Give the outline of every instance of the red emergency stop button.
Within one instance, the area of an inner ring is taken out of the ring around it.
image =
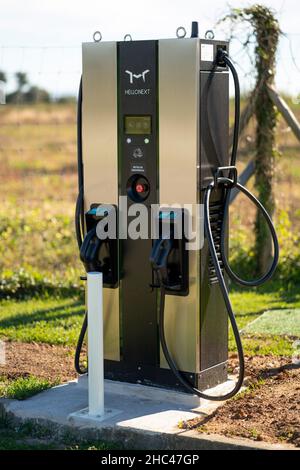
[[[140,193],[138,194],[145,192],[145,185],[141,184],[142,183],[138,183],[136,186],[136,188],[135,188],[137,193]]]
[[[129,198],[135,202],[139,202],[143,201],[147,199],[150,193],[150,185],[148,179],[143,175],[137,174],[135,174],[131,176],[127,182],[127,191]]]

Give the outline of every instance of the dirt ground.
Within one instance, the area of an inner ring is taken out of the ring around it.
[[[32,343],[12,342],[5,342],[5,365],[0,365],[0,375],[4,376],[9,379],[14,379],[20,377],[26,377],[32,375],[41,378],[45,378],[54,381],[65,382],[73,379],[77,377],[74,367],[74,349],[69,347],[57,346],[53,345]]]
[[[300,366],[293,365],[290,358],[265,356],[246,357],[246,375],[245,384],[248,388],[236,397],[222,405],[211,417],[194,420],[190,420],[182,424],[182,427],[189,429],[197,429],[202,433],[221,434],[229,436],[237,436],[274,443],[289,442],[300,448]],[[62,382],[67,381],[76,377],[74,369],[74,352],[73,348],[43,344],[6,342],[6,365],[0,367],[0,375],[10,379],[32,375]],[[237,358],[233,356],[230,359],[230,367],[234,372],[237,365]]]
[[[273,443],[280,443],[287,442],[300,448],[300,366],[293,365],[290,358],[282,358],[266,356],[260,357],[246,357],[246,372],[247,376],[245,380],[246,390],[220,407],[210,417],[187,421],[181,426],[188,429],[198,429],[200,433],[219,434],[242,437]],[[235,358],[231,358],[230,362],[234,370],[237,362]]]

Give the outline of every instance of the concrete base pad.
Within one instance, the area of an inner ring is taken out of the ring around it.
[[[135,384],[128,384],[109,381],[105,381],[105,406],[107,411],[105,416],[99,418],[89,416],[87,410],[88,401],[87,384],[86,378],[81,378],[79,382],[75,381],[49,389],[25,401],[9,400],[0,400],[5,413],[16,419],[48,423],[66,427],[79,436],[84,432],[96,439],[119,442],[123,446],[130,449],[197,449],[226,449],[249,448],[282,449],[290,446],[267,445],[243,439],[230,439],[219,436],[205,436],[195,431],[188,431],[180,429],[178,425],[181,421],[201,416],[205,417],[212,413],[222,402],[205,401],[187,394]],[[230,390],[233,386],[232,380],[206,392],[213,394],[221,394]]]
[[[79,426],[83,425],[100,428],[111,423],[116,426],[129,427],[136,429],[142,429],[155,432],[173,432],[178,429],[178,424],[182,421],[201,415],[205,416],[215,410],[220,404],[220,402],[213,402],[201,399],[194,395],[161,388],[156,388],[142,385],[106,380],[105,383],[105,402],[109,408],[115,406],[120,409],[111,408],[111,413],[108,412],[103,416],[97,418],[88,414],[88,407],[84,410],[70,414],[67,419],[72,425]],[[229,380],[225,383],[217,386],[206,392],[214,395],[221,395],[233,388],[233,381]],[[78,386],[87,392],[88,388],[88,383],[87,376],[81,376],[78,381]]]
[[[96,426],[103,421],[109,419],[123,412],[121,410],[109,409],[105,409],[103,415],[93,415],[89,414],[89,408],[87,407],[82,410],[72,413],[68,416],[68,420],[72,426],[80,426],[84,425],[89,426],[89,425],[93,427]]]

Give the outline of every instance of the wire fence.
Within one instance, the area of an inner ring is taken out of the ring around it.
[[[7,93],[11,91],[16,85],[15,80],[15,73],[19,71],[27,74],[31,83],[50,91],[51,96],[54,100],[65,94],[75,96],[78,82],[81,72],[81,48],[77,46],[0,46],[0,70],[5,72],[7,79]]]

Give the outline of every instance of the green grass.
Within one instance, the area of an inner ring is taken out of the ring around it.
[[[0,451],[5,450],[76,450],[105,450],[118,449],[118,447],[113,444],[107,444],[100,441],[92,442],[94,441],[72,444],[66,443],[62,441],[45,441],[38,439],[32,438],[30,435],[26,436],[20,436],[17,431],[9,433],[9,436],[6,435],[7,431],[5,430],[2,437],[0,430]],[[73,441],[75,442],[75,438]]]
[[[13,341],[36,342],[72,346],[76,344],[84,313],[84,302],[75,297],[68,297],[64,298],[34,298],[22,301],[8,300],[0,302],[0,338],[5,338]],[[278,291],[274,292],[261,292],[254,290],[250,291],[233,291],[230,295],[240,330],[242,329],[266,311],[271,310],[300,308],[300,291],[286,293]],[[260,354],[265,355],[272,354],[289,356],[293,354],[292,339],[288,337],[284,337],[277,335],[258,335],[246,334],[242,336],[246,354],[253,355]],[[235,351],[235,343],[230,332],[229,350]]]
[[[255,334],[281,335],[300,337],[300,309],[281,309],[279,310],[271,310],[266,312],[255,320],[249,323],[244,330],[244,333]]]
[[[0,397],[10,398],[14,399],[23,400],[51,387],[59,383],[56,381],[50,381],[46,379],[39,378],[32,376],[27,377],[20,377],[14,380],[5,380],[5,378],[0,381]]]
[[[74,346],[76,343],[84,312],[84,304],[75,297],[67,297],[69,298],[59,299],[50,298],[40,299],[35,298],[23,301],[4,300],[0,304],[0,338],[4,338],[15,341],[32,342],[36,342],[52,344],[69,345]]]
[[[244,329],[246,325],[258,318],[264,312],[273,309],[300,308],[300,291],[295,291],[287,293],[279,291],[271,292],[258,292],[254,290],[250,292],[246,291],[234,292],[230,295],[234,311],[236,315],[239,328]],[[285,337],[279,335],[253,334],[244,334],[242,338],[245,354],[250,355],[269,355],[290,356],[294,353],[293,342],[293,338]],[[232,333],[230,330],[229,343],[229,351],[235,351],[235,344]]]
[[[11,432],[7,437],[7,430],[3,430],[3,436],[0,431],[0,451],[5,450],[55,450],[55,446],[52,444],[44,443],[36,441],[36,442],[28,438],[20,438],[17,432]]]
[[[282,336],[250,335],[243,335],[242,340],[243,345],[244,353],[249,356],[257,356],[255,355],[267,356],[271,355],[278,356],[284,356],[291,357],[295,352],[293,345],[293,340]],[[230,334],[229,349],[232,352],[236,350],[236,347],[231,334]]]

